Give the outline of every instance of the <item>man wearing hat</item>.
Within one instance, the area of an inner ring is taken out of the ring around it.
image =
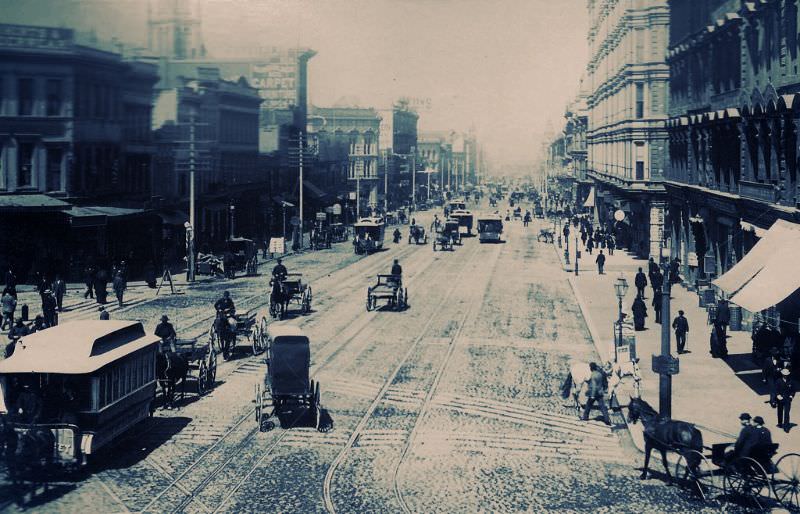
[[[156,328],[154,334],[159,337],[165,342],[173,341],[177,338],[176,332],[173,326],[169,321],[169,318],[165,315],[161,316],[161,321]]]
[[[99,318],[101,320],[109,320],[110,318],[108,311],[106,311],[104,306],[101,305],[98,309],[100,313]]]
[[[780,370],[780,375],[778,379],[774,381],[770,399],[771,405],[777,409],[778,427],[783,429],[787,434],[791,429],[790,415],[791,403],[796,391],[793,383],[791,379],[791,373],[789,369],[785,367]]]
[[[760,416],[755,416],[752,421],[754,425],[753,428],[757,436],[757,443],[759,446],[772,444],[772,440],[770,431],[764,426],[765,424],[764,419]]]
[[[730,462],[735,458],[745,457],[749,456],[751,450],[758,442],[758,434],[751,422],[751,414],[744,412],[739,417],[742,428],[734,445],[733,451],[728,452],[725,457],[726,461]]]

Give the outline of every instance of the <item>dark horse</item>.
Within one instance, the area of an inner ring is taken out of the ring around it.
[[[30,493],[32,500],[35,495],[38,486],[42,485],[47,493],[49,474],[52,470],[53,450],[56,443],[54,435],[48,428],[32,425],[24,431],[20,432],[15,431],[8,419],[2,419],[0,423],[0,449],[4,454],[8,475],[13,484],[13,490],[19,505],[24,505],[27,493]]]
[[[639,398],[630,398],[628,421],[634,425],[640,419],[644,427],[645,455],[644,467],[640,479],[647,479],[647,476],[651,449],[660,451],[668,482],[672,480],[668,467],[666,452],[671,451],[684,455],[689,469],[697,469],[703,449],[702,433],[693,425],[687,422],[665,418],[661,417],[648,403]]]
[[[287,311],[290,298],[286,292],[285,287],[282,281],[275,279],[271,279],[270,284],[272,287],[270,297],[270,313],[277,319],[283,319],[285,316]]]
[[[164,350],[157,353],[156,370],[157,378],[163,394],[165,407],[174,407],[175,391],[178,382],[181,381],[181,399],[183,399],[185,392],[185,385],[189,367],[187,359],[175,352]]]
[[[231,358],[236,341],[236,330],[235,332],[236,321],[233,315],[228,310],[217,310],[214,326],[218,339],[219,347],[224,359],[228,360]]]

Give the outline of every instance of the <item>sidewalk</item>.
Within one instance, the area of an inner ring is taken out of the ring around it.
[[[773,441],[780,444],[779,455],[800,451],[800,427],[794,426],[789,434],[778,428],[776,412],[768,405],[769,393],[767,385],[761,382],[761,369],[750,360],[751,344],[750,333],[729,331],[727,359],[713,359],[709,352],[709,338],[711,330],[705,309],[699,306],[698,295],[679,285],[672,288],[670,314],[673,319],[679,310],[683,310],[690,326],[687,342],[689,353],[678,356],[673,334],[670,330],[672,354],[680,359],[680,373],[672,379],[672,418],[696,424],[702,432],[705,445],[735,440],[740,428],[738,417],[741,412],[762,416],[771,432]],[[640,266],[647,274],[647,262],[618,250],[607,257],[604,275],[599,275],[595,261],[598,250],[592,256],[582,250],[578,276],[574,276],[574,238],[570,247],[570,265],[564,264],[564,249],[554,245],[577,298],[598,352],[604,360],[613,360],[613,323],[618,319],[618,303],[613,285],[621,273],[630,286],[623,302],[623,310],[632,320],[631,307],[636,295],[634,277]],[[652,302],[652,290],[648,284],[645,294],[648,316],[645,323],[646,330],[636,332],[636,353],[640,360],[642,398],[658,410],[659,376],[651,370],[651,355],[660,353],[662,325],[656,324]],[[634,443],[643,451],[642,427],[640,423],[629,427]],[[622,404],[631,388],[618,394]]]

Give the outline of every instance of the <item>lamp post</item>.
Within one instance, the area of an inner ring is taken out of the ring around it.
[[[580,251],[578,245],[578,238],[576,234],[575,243],[575,253],[574,272],[575,276],[579,276],[579,265]]]
[[[623,319],[622,306],[622,301],[626,294],[629,287],[627,281],[621,272],[614,285],[615,293],[618,299],[618,338],[614,346],[614,357],[615,363],[618,362],[618,347],[622,342],[622,323]]]
[[[235,207],[232,203],[229,208],[229,238],[233,238],[234,236],[235,220]]]

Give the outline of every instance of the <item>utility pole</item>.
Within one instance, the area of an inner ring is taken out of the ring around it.
[[[413,211],[416,211],[416,166],[415,159],[416,147],[412,146],[411,149],[411,162],[412,184],[412,207]]]
[[[388,183],[389,161],[389,152],[387,149],[384,159],[384,215],[388,214]]]
[[[187,264],[189,268],[188,276],[189,282],[194,282],[196,269],[194,248],[195,244],[195,170],[196,166],[195,151],[195,115],[193,110],[190,116],[189,137],[189,169],[190,175],[189,186],[190,192],[189,220],[191,236],[187,238]]]
[[[304,227],[303,220],[304,198],[303,194],[304,185],[303,168],[304,148],[303,133],[300,129],[299,136],[299,213],[299,227],[300,249],[303,250],[303,231]]]

